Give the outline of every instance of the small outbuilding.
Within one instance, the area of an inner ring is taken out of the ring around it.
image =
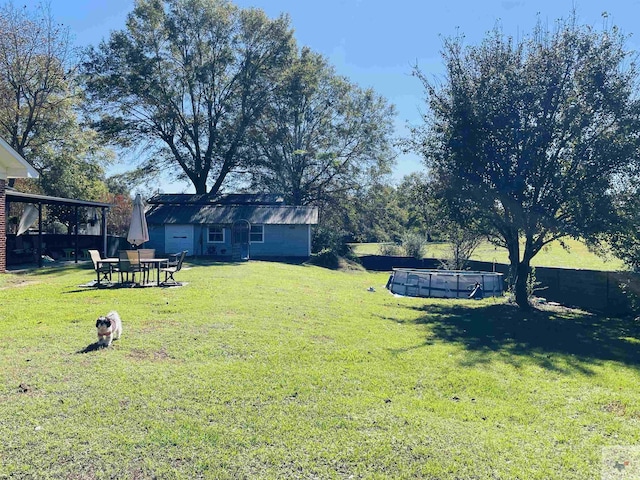
[[[318,223],[318,207],[286,205],[282,196],[270,194],[233,194],[213,195],[187,194],[159,194],[149,199],[146,215],[149,232],[149,242],[145,245],[160,252],[171,253],[187,250],[189,255],[203,255],[231,258],[235,260],[254,258],[308,258],[311,254],[312,226]]]

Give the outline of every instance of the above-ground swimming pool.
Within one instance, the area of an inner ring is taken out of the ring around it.
[[[386,287],[393,293],[401,295],[419,297],[462,298],[468,298],[477,282],[482,288],[484,297],[490,296],[497,297],[503,295],[503,274],[495,272],[438,270],[394,268]]]

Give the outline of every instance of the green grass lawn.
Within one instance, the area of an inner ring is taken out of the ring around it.
[[[524,313],[498,299],[477,301],[396,298],[383,289],[387,274],[332,271],[316,267],[251,261],[240,264],[189,265],[176,276],[188,285],[179,288],[97,289],[77,287],[93,279],[93,271],[85,268],[47,269],[40,273],[0,275],[0,478],[57,479],[331,478],[412,479],[573,479],[600,478],[602,447],[640,444],[640,324],[565,310]],[[124,324],[123,337],[110,348],[94,350],[96,316],[118,309]]]
[[[584,244],[575,240],[569,239],[565,241],[568,249],[563,248],[559,242],[552,242],[534,257],[532,261],[532,266],[569,268],[608,271],[626,270],[624,263],[620,260],[610,256],[603,258],[590,251]],[[483,242],[474,252],[470,259],[475,260],[508,264],[509,262],[507,250],[493,245],[488,242]],[[448,244],[436,242],[426,243],[424,256],[430,258],[442,258],[448,256]],[[380,244],[376,243],[351,244],[357,255],[377,255],[380,251]]]

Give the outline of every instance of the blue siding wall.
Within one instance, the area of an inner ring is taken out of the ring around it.
[[[250,248],[250,257],[288,256],[305,257],[309,256],[309,227],[306,225],[264,225],[264,243],[251,243]]]
[[[309,234],[310,230],[308,225],[264,225],[264,243],[251,243],[250,250],[250,257],[309,257]],[[208,229],[206,225],[194,225],[193,250],[189,250],[189,255],[206,255],[213,254],[211,247],[215,247],[215,255],[231,255],[231,226],[225,226],[225,243],[208,243]],[[165,227],[158,225],[149,225],[150,240],[144,246],[148,248],[154,248],[159,252],[165,252]]]
[[[264,225],[264,243],[251,243],[250,252],[250,257],[277,257],[284,256],[309,257],[309,229],[307,225]],[[217,255],[230,255],[232,247],[231,242],[231,227],[225,227],[224,239],[224,243],[216,242],[208,242],[208,236],[207,227],[205,225],[200,229],[196,228],[196,242],[199,243],[202,237],[203,254],[208,254],[214,248]]]
[[[145,248],[152,248],[156,250],[156,252],[161,253],[165,253],[165,233],[164,226],[150,225],[148,226],[149,236],[149,241],[145,243]]]

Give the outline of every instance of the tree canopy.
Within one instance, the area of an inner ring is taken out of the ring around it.
[[[138,0],[128,19],[126,29],[113,32],[109,40],[89,49],[83,67],[89,97],[99,117],[96,126],[125,145],[145,146],[146,155],[141,159],[148,172],[176,172],[175,177],[187,179],[193,184],[197,193],[218,192],[227,176],[246,166],[247,134],[261,116],[271,97],[271,92],[294,47],[289,21],[285,15],[271,20],[259,9],[240,9],[225,0]]]
[[[369,89],[362,89],[337,74],[322,56],[304,47],[287,68],[277,85],[264,115],[256,125],[250,150],[253,158],[253,183],[256,188],[285,193],[293,204],[303,205],[310,204],[323,205],[344,198],[358,189],[371,184],[381,175],[389,173],[394,160],[391,144],[392,122],[395,114],[393,106]]]
[[[68,29],[56,23],[46,8],[42,6],[34,11],[16,7],[10,3],[0,7],[0,109],[0,134],[15,150],[35,167],[40,174],[40,179],[34,182],[21,182],[23,188],[54,195],[91,199],[98,199],[106,190],[102,181],[104,177],[103,167],[108,160],[107,152],[101,148],[102,144],[94,132],[82,125],[78,115],[83,99],[75,81],[76,56],[70,42]]]
[[[9,3],[0,7],[0,102],[0,132],[5,139],[20,155],[29,160],[36,168],[40,167],[39,160],[41,150],[52,140],[60,140],[59,128],[66,118],[74,94],[69,79],[73,62],[73,52],[70,44],[68,30],[56,24],[48,12],[42,9],[32,12]]]
[[[414,130],[413,143],[421,151],[455,218],[467,226],[472,218],[477,228],[509,251],[517,304],[528,308],[526,285],[531,259],[549,242],[567,236],[590,239],[614,226],[616,215],[613,193],[617,177],[638,157],[638,102],[636,96],[637,70],[625,46],[625,37],[614,27],[598,31],[580,24],[572,17],[567,21],[560,21],[552,32],[539,27],[530,35],[518,40],[507,37],[497,28],[478,46],[465,46],[460,37],[445,40],[443,54],[447,75],[441,85],[414,69],[427,91],[430,110],[423,127]]]

